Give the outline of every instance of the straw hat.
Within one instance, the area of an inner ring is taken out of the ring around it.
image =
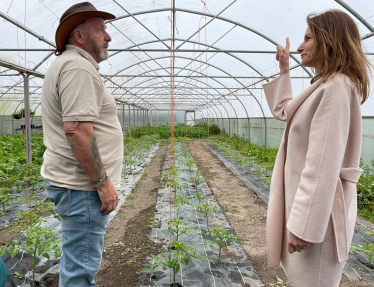
[[[57,47],[55,53],[58,57],[65,49],[65,45],[68,37],[73,29],[81,23],[86,20],[90,18],[98,17],[102,17],[104,20],[115,19],[114,15],[103,11],[99,11],[89,2],[83,2],[74,5],[67,9],[60,19],[60,23],[56,31],[55,38],[56,45]]]

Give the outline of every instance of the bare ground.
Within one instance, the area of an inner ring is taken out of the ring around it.
[[[152,161],[145,169],[143,176],[116,216],[108,227],[105,239],[105,249],[101,269],[96,279],[97,287],[109,287],[124,286],[129,287],[138,286],[138,271],[141,267],[145,254],[158,254],[158,246],[151,246],[149,242],[150,229],[153,219],[157,190],[160,180],[161,168],[165,158],[167,146],[165,145],[160,147]],[[243,238],[249,239],[249,241],[243,242],[242,245],[250,257],[257,272],[266,286],[275,286],[279,287],[286,286],[287,279],[281,268],[268,268],[265,241],[266,205],[230,171],[224,166],[220,160],[199,142],[190,142],[189,146],[193,157],[199,162],[200,167],[208,178],[208,183],[220,204],[225,210],[226,215],[237,235]],[[350,281],[347,277],[343,276],[340,287],[349,287],[368,286],[368,282],[362,281]],[[8,228],[0,231],[0,244],[9,244],[10,240],[14,235]],[[51,276],[47,282],[47,286],[58,287],[58,276]],[[281,283],[277,278],[281,279],[285,283]]]
[[[242,243],[242,245],[250,257],[256,271],[266,286],[287,286],[287,279],[283,271],[280,267],[268,268],[267,263],[267,257],[265,241],[265,230],[267,206],[262,200],[257,197],[253,191],[245,186],[240,179],[227,169],[219,159],[202,145],[200,141],[189,142],[189,147],[192,155],[199,163],[200,167],[204,172],[208,179],[208,183],[212,191],[215,195],[219,203],[225,210],[226,216],[238,236],[249,240]],[[368,282],[362,280],[352,281],[343,275],[340,287],[345,287],[368,286]]]
[[[97,286],[104,287],[121,286],[132,287],[138,286],[138,272],[141,268],[142,263],[145,255],[150,253],[154,254],[158,254],[158,247],[150,245],[149,238],[150,230],[153,224],[154,208],[156,201],[157,189],[159,184],[161,171],[167,149],[167,145],[161,145],[150,164],[146,167],[143,176],[134,189],[109,226],[106,233],[103,259],[101,268],[96,278]]]

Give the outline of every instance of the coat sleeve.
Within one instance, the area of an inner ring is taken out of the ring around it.
[[[269,107],[273,116],[279,120],[286,121],[287,119],[287,106],[290,100],[292,100],[292,91],[290,75],[291,74],[287,73],[264,85],[263,87]]]
[[[310,128],[308,150],[306,156],[306,161],[292,207],[287,225],[288,230],[298,237],[306,241],[313,243],[319,243],[323,241],[327,228],[332,209],[335,193],[348,139],[350,118],[350,104],[352,97],[352,92],[351,88],[342,77],[337,77],[325,83],[319,92],[321,99],[312,120]]]

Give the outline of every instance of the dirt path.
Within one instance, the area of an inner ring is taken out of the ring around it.
[[[146,167],[142,177],[116,216],[110,224],[106,232],[103,259],[101,269],[96,278],[97,287],[114,287],[121,286],[132,287],[138,286],[138,276],[137,271],[140,270],[144,257],[150,250],[152,254],[157,254],[157,246],[149,246],[149,235],[153,222],[154,208],[156,200],[157,190],[160,179],[161,168],[164,161],[167,148],[167,144],[161,144],[150,164]]]
[[[262,200],[257,197],[253,191],[245,186],[240,179],[227,169],[219,159],[202,145],[201,142],[196,141],[188,143],[192,155],[199,163],[200,167],[205,173],[209,180],[208,182],[220,205],[225,211],[226,216],[238,236],[250,240],[242,243],[242,245],[250,257],[257,272],[266,286],[287,286],[287,279],[283,271],[280,267],[272,268],[267,268],[267,257],[265,241],[265,230],[267,206]],[[340,286],[343,287],[368,286],[364,280],[357,282],[350,281],[347,277],[343,276]]]

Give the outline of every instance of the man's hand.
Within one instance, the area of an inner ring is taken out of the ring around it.
[[[289,232],[288,241],[288,252],[291,254],[297,251],[298,252],[300,252],[304,250],[311,245],[310,244],[310,243],[301,239]]]
[[[103,185],[98,186],[97,189],[98,194],[102,203],[102,205],[100,211],[104,216],[109,214],[110,213],[114,210],[115,210],[118,204],[118,195],[116,190],[110,180],[110,178],[108,178]]]
[[[285,48],[281,47],[282,46],[277,46],[276,59],[278,62],[279,60],[280,75],[282,75],[288,73],[289,73],[289,54],[290,44],[288,36],[286,39],[286,44]]]
[[[97,181],[105,172],[104,168],[101,162],[101,159],[93,127],[92,122],[64,122],[64,131],[76,158],[79,164],[93,182]],[[109,177],[103,185],[98,186],[97,189],[98,194],[102,203],[102,206],[100,210],[104,216],[112,212],[118,206],[118,195]]]

